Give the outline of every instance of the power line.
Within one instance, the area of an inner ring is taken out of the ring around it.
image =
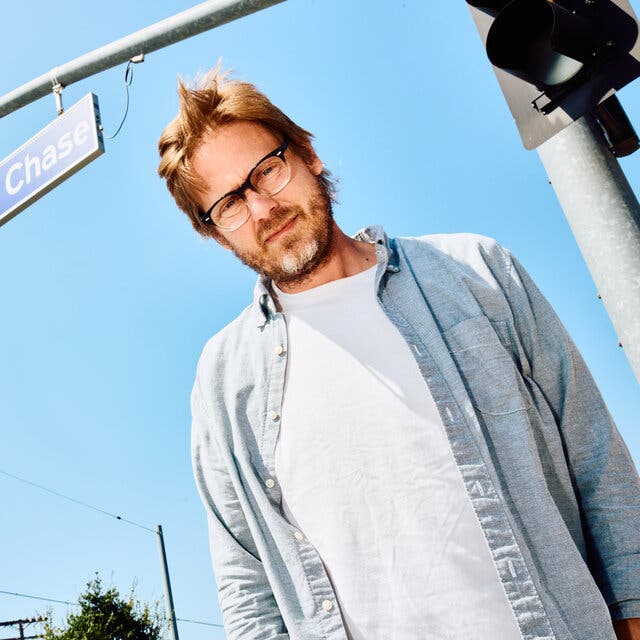
[[[37,483],[15,475],[0,469],[0,473],[13,479],[47,492],[51,494],[92,510],[114,518],[120,521],[137,527],[158,535],[157,531],[145,526],[117,515],[85,502],[71,497]],[[35,596],[13,592],[0,590],[0,594],[5,594],[68,605],[75,606],[80,606],[79,604],[67,601]],[[214,627],[223,628],[224,625],[188,619],[175,618],[179,621]]]
[[[75,606],[80,606],[80,604],[64,600],[60,600],[14,592],[0,590],[0,594],[12,595],[26,598]],[[176,618],[178,621],[214,627],[223,628],[222,624],[213,623],[189,619]]]
[[[0,590],[0,594],[12,595],[26,598],[39,600],[74,606],[80,606],[79,604],[67,601],[53,599],[49,598],[30,595],[14,592]]]
[[[0,627],[22,625],[24,625],[48,621],[48,617],[44,616],[38,616],[40,617],[32,618],[6,621],[0,622]]]
[[[37,488],[84,507],[114,518],[125,523],[132,525],[150,532],[156,534],[156,531],[148,527],[122,517],[85,502],[76,499],[44,486],[0,469],[0,474],[2,474],[13,479]]]
[[[26,636],[24,635],[25,627],[35,623],[46,622],[48,621],[48,617],[41,616],[36,618],[23,619],[0,622],[0,627],[12,627],[19,626],[19,638],[4,638],[1,640],[27,640],[43,638],[46,636],[39,634]]]
[[[184,622],[192,623],[202,625],[221,628],[224,628],[222,624],[204,622],[200,621],[193,620],[187,619],[177,618],[176,617],[177,621]]]

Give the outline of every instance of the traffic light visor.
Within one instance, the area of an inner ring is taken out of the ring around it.
[[[554,86],[567,82],[576,76],[584,66],[592,61],[597,48],[597,41],[593,25],[586,19],[548,0],[513,0],[498,13],[487,35],[487,53],[493,65],[542,86]]]
[[[495,15],[500,11],[513,0],[466,0],[468,4],[474,7],[485,10],[488,14]]]

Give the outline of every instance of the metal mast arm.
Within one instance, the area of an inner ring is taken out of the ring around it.
[[[208,0],[185,11],[149,26],[55,68],[5,95],[0,98],[0,118],[52,92],[52,88],[57,82],[64,87],[122,63],[139,54],[151,52],[284,1],[285,0]]]

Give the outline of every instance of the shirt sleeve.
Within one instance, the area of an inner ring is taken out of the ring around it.
[[[587,547],[589,568],[610,609],[612,619],[640,617],[640,484],[635,466],[594,381],[582,357],[557,315],[524,268],[508,251],[504,249],[509,277],[507,292],[521,346],[528,360],[534,381],[541,388],[554,415],[565,447],[565,453],[579,505]]]
[[[228,640],[290,640],[240,503],[214,435],[215,426],[207,411],[197,379],[191,397],[192,419],[192,455],[195,480],[207,514],[211,555],[218,591],[218,597]]]

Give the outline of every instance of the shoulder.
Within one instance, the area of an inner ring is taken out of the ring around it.
[[[396,239],[397,248],[402,257],[414,268],[450,274],[469,275],[475,275],[486,282],[506,284],[510,278],[511,266],[511,254],[496,239],[476,233],[453,233],[449,234],[433,234],[416,237],[402,237]]]
[[[226,363],[232,360],[238,361],[242,356],[242,352],[247,348],[250,336],[257,331],[255,306],[252,304],[247,307],[232,321],[210,338],[203,347],[197,366],[197,376],[204,376],[207,380],[214,376]]]
[[[501,262],[504,264],[508,264],[508,251],[495,239],[484,235],[472,233],[450,233],[448,234],[432,234],[416,237],[401,237],[396,240],[407,254],[428,253],[435,257],[452,260],[471,265],[476,264],[480,260],[484,262],[488,260]]]

